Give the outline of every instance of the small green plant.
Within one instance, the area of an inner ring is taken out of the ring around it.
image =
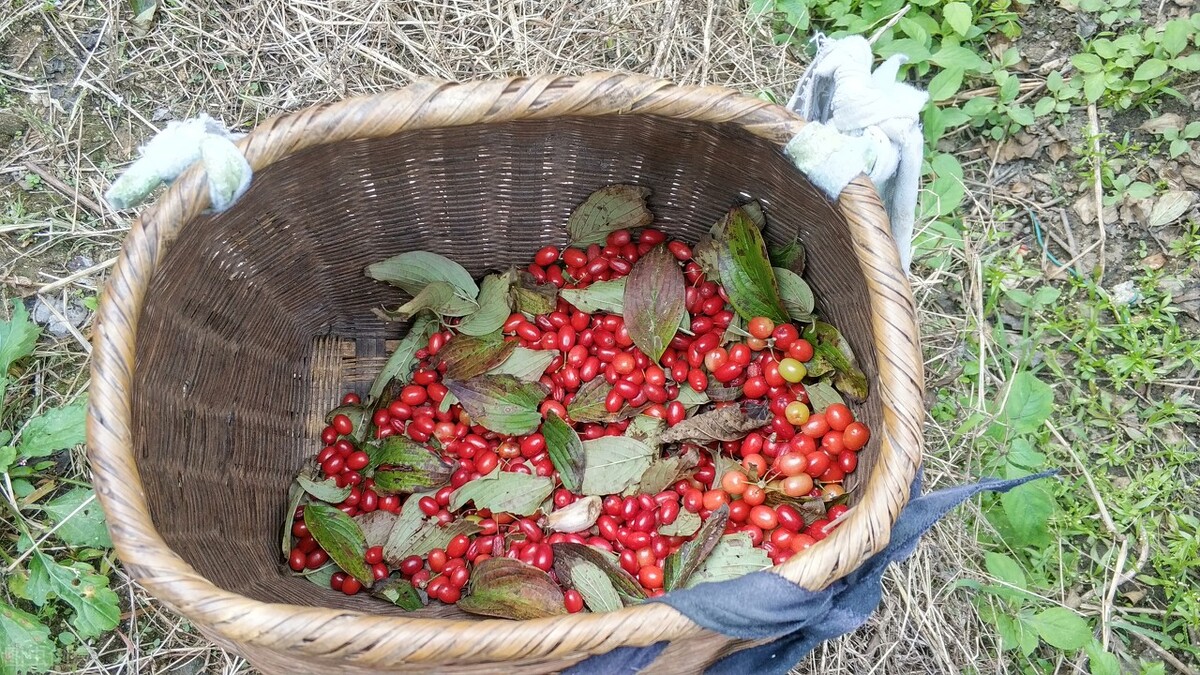
[[[1200,26],[1200,13],[1188,19],[1175,19],[1167,22],[1161,31],[1148,27],[1140,31],[1126,31],[1119,35],[1104,34],[1088,42],[1082,51],[1070,59],[1077,72],[1072,78],[1081,86],[1086,102],[1097,102],[1103,97],[1115,107],[1121,109],[1152,104],[1164,93],[1186,101],[1185,97],[1170,85],[1179,74],[1200,71],[1200,52],[1193,51]]]
[[[93,489],[61,479],[59,488],[45,489],[46,481],[35,487],[35,478],[54,465],[49,456],[84,442],[85,405],[82,401],[33,415],[21,415],[6,407],[11,371],[32,355],[40,332],[20,302],[13,302],[11,319],[0,322],[0,502],[7,515],[0,521],[0,534],[17,542],[11,555],[7,546],[0,561],[7,584],[0,591],[0,674],[49,671],[59,660],[59,653],[84,639],[98,636],[116,627],[120,613],[116,594],[109,588],[107,549],[112,547]]]
[[[1190,141],[1200,139],[1200,121],[1188,123],[1183,129],[1168,127],[1155,132],[1165,141],[1169,143],[1168,150],[1168,157],[1174,159],[1188,152],[1190,148]]]

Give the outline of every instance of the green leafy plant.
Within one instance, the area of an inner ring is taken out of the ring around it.
[[[48,671],[56,662],[59,648],[52,636],[57,633],[59,644],[65,646],[76,637],[93,638],[115,627],[120,613],[116,594],[109,588],[108,567],[102,551],[112,546],[92,489],[80,486],[48,492],[34,487],[34,478],[54,464],[45,458],[59,451],[76,446],[84,441],[85,406],[81,401],[17,421],[13,430],[0,428],[0,475],[0,497],[20,553],[15,559],[5,554],[4,571],[9,583],[0,596],[0,674]],[[29,319],[23,304],[14,301],[10,320],[0,321],[0,420],[13,419],[5,394],[14,370],[32,356],[40,331]],[[58,630],[63,620],[70,630]],[[100,570],[91,561],[100,558]]]
[[[1153,103],[1164,93],[1185,101],[1185,97],[1170,85],[1179,74],[1200,71],[1200,53],[1193,50],[1200,27],[1200,13],[1188,19],[1175,19],[1166,23],[1161,31],[1148,27],[1140,31],[1126,31],[1119,34],[1104,34],[1089,41],[1081,52],[1071,57],[1071,63],[1078,72],[1071,78],[1081,86],[1086,101],[1093,102],[1105,97],[1116,107],[1122,109]]]

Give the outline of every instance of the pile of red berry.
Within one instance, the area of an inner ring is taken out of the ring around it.
[[[456,603],[475,588],[469,585],[477,567],[491,558],[512,558],[548,574],[562,589],[562,608],[571,613],[585,608],[585,598],[556,572],[556,543],[589,546],[614,565],[604,571],[613,579],[622,569],[641,587],[629,592],[653,597],[671,589],[670,557],[705,534],[703,526],[719,511],[722,524],[715,536],[745,534],[760,566],[779,563],[827,536],[847,512],[842,482],[855,468],[871,433],[843,402],[823,400],[818,413],[805,383],[816,346],[794,325],[755,315],[742,325],[724,286],[706,275],[689,245],[648,228],[635,235],[624,229],[609,233],[604,244],[561,250],[551,246],[538,250],[523,276],[530,283],[557,291],[548,311],[532,314],[514,310],[500,326],[496,349],[547,353],[527,380],[546,394],[535,408],[542,420],[558,416],[583,445],[607,437],[632,437],[653,450],[641,475],[618,494],[600,495],[589,489],[590,473],[604,470],[588,464],[580,480],[564,480],[562,459],[548,443],[549,423],[542,421],[527,434],[505,434],[474,418],[452,392],[443,350],[462,338],[453,319],[445,319],[414,352],[411,376],[402,373],[387,399],[363,406],[358,394],[347,394],[323,431],[312,480],[345,497],[330,503],[369,533],[365,517],[380,510],[398,516],[415,507],[420,519],[447,528],[457,522],[461,529],[426,550],[388,559],[383,539],[366,534],[355,544],[374,582],[401,581],[444,603]],[[664,244],[685,279],[685,318],[656,361],[639,348],[622,314],[572,306],[567,292],[626,278],[642,258]],[[392,436],[403,436],[433,454],[432,486],[409,495],[377,483],[371,454]],[[455,502],[455,493],[506,472],[551,480],[554,488],[546,500],[521,514],[491,509],[477,499]],[[320,532],[311,532],[304,504],[291,513],[289,566],[298,573],[333,568]],[[353,596],[368,583],[343,568],[327,578],[331,588]],[[739,426],[711,433],[707,418],[722,411],[737,416]],[[584,397],[598,401],[576,420],[574,413]]]

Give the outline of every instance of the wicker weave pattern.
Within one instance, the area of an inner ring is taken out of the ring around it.
[[[163,362],[154,345],[138,345],[139,327],[156,326],[143,311],[173,242],[189,227],[216,227],[239,216],[242,203],[217,220],[200,214],[208,201],[202,169],[193,167],[136,222],[102,299],[96,333],[89,424],[89,458],[117,551],[132,575],[157,596],[177,608],[213,639],[248,656],[259,667],[278,672],[349,672],[427,670],[432,663],[452,667],[459,672],[494,672],[499,661],[507,671],[538,672],[562,668],[587,656],[620,646],[675,641],[655,666],[658,672],[691,672],[737,644],[703,630],[664,605],[644,605],[605,615],[582,615],[525,622],[458,620],[371,615],[349,610],[262,603],[214,584],[167,545],[151,517],[164,518],[157,486],[164,478],[139,473],[153,451],[138,440],[153,421],[137,417],[133,390],[152,373],[137,372],[139,362]],[[579,78],[547,77],[462,84],[420,83],[401,91],[319,107],[266,122],[239,143],[253,168],[261,173],[245,199],[252,200],[258,181],[271,182],[271,169],[338,143],[357,143],[420,131],[451,144],[455,126],[481,133],[515,128],[547,128],[560,123],[580,134],[587,117],[629,126],[632,114],[686,122],[689,128],[713,125],[739,129],[778,148],[804,124],[782,108],[716,87],[683,87],[645,77],[602,73]],[[890,240],[885,212],[868,180],[860,177],[842,194],[837,206],[859,265],[830,270],[830,276],[860,275],[869,306],[854,308],[859,322],[872,333],[869,349],[856,345],[872,379],[873,441],[860,473],[871,475],[848,522],[823,543],[794,558],[775,571],[809,588],[822,588],[846,574],[887,543],[889,528],[905,502],[921,455],[922,365],[911,293]],[[795,188],[815,203],[822,200],[797,175]],[[275,321],[281,334],[295,328],[282,313]],[[236,364],[222,364],[236,380]],[[242,547],[251,552],[262,550],[257,542]],[[814,268],[820,297],[827,295]],[[294,356],[280,347],[278,360]],[[257,597],[282,597],[258,590]]]

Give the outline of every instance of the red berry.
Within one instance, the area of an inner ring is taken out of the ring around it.
[[[569,589],[564,592],[564,605],[568,613],[577,613],[583,610],[584,604],[582,596],[576,589]]]

